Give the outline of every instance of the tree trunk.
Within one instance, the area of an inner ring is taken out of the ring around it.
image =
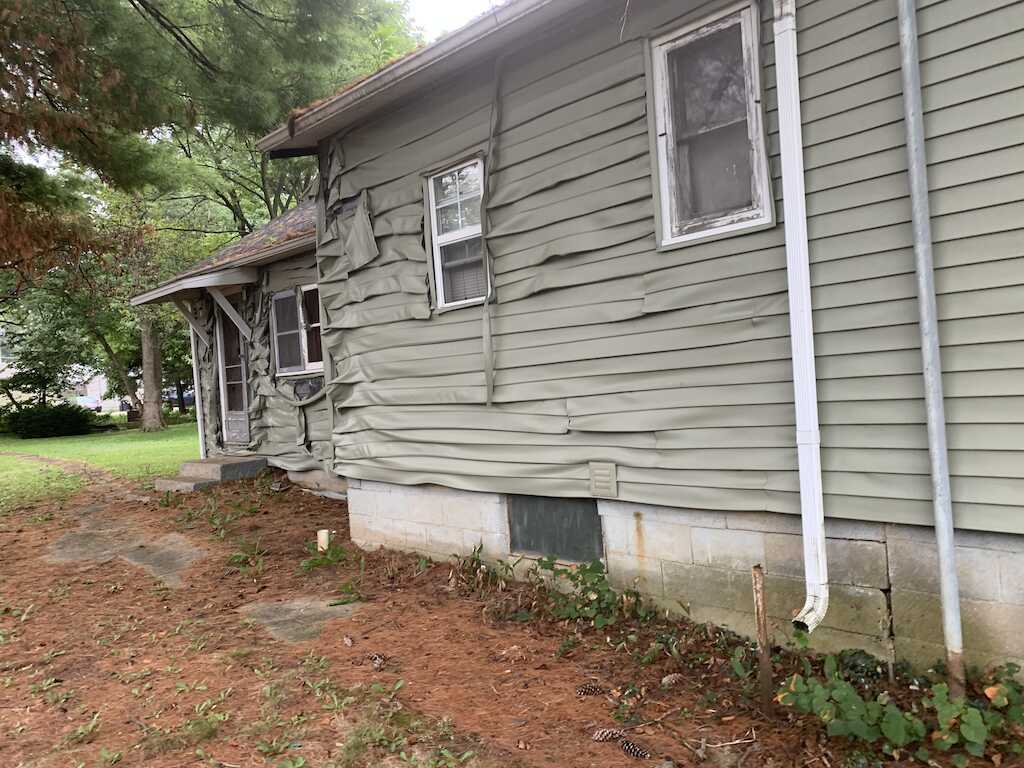
[[[179,414],[186,415],[188,411],[185,401],[184,384],[180,378],[176,378],[176,389]]]
[[[129,374],[127,368],[113,349],[103,334],[91,323],[87,323],[88,330],[93,337],[99,343],[118,378],[124,388],[133,409],[139,411],[143,410],[142,404],[138,396],[137,384]]]
[[[151,318],[145,315],[140,318],[140,325],[142,337],[142,357],[144,397],[142,429],[145,432],[154,432],[163,429],[161,409],[161,390],[162,378],[159,336],[155,324]]]

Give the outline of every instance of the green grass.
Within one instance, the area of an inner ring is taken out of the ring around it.
[[[143,479],[158,475],[175,474],[182,462],[198,458],[197,426],[193,423],[172,426],[158,433],[144,433],[138,430],[123,431],[71,437],[23,440],[9,435],[0,435],[0,454],[14,452],[68,460],[82,461],[121,477],[133,479]],[[37,472],[40,465],[24,459],[19,464],[24,465],[26,474]]]
[[[0,515],[27,504],[44,499],[64,499],[74,493],[82,484],[83,480],[79,477],[54,467],[24,459],[0,455]]]

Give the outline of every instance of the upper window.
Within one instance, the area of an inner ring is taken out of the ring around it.
[[[429,194],[435,286],[438,307],[442,308],[478,302],[486,295],[488,287],[483,255],[481,225],[483,161],[475,160],[431,177],[429,181]]]
[[[652,42],[661,210],[661,245],[671,245],[714,236],[774,221],[760,104],[760,82],[758,64],[758,23],[754,6],[745,5],[694,27],[687,27]]]
[[[279,293],[273,296],[273,333],[277,373],[300,373],[323,370],[319,292],[317,286],[305,286],[298,290]]]

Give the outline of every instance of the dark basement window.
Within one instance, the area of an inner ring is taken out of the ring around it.
[[[603,557],[602,529],[596,500],[515,495],[509,495],[507,499],[512,551],[521,554],[553,556],[562,561],[589,562]]]

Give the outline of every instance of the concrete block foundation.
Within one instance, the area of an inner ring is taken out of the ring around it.
[[[767,604],[774,637],[780,643],[792,635],[790,620],[804,601],[802,550],[799,518],[790,515],[678,509],[612,500],[598,500],[609,579],[618,587],[635,587],[662,607],[751,636],[754,632],[750,569],[755,563],[765,567]],[[883,659],[906,660],[918,666],[928,666],[943,657],[934,534],[929,528],[828,519],[826,529],[831,589],[830,609],[824,624],[812,637],[812,648],[827,652],[859,647]],[[352,541],[365,548],[385,547],[417,552],[442,560],[482,545],[485,557],[507,559],[512,555],[505,495],[464,491],[434,486],[405,486],[350,479],[348,495]],[[1024,659],[1024,536],[958,531],[958,550],[967,662],[977,666]]]

